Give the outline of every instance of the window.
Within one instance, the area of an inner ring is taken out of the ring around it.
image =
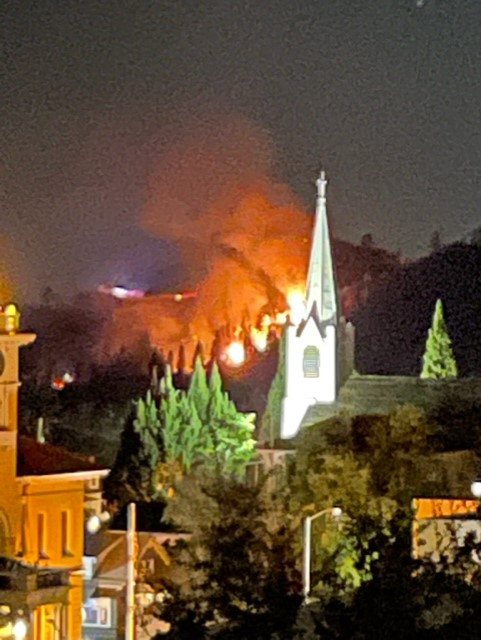
[[[61,511],[61,552],[63,556],[72,556],[70,545],[71,535],[70,528],[70,515],[71,515],[69,511]]]
[[[98,490],[99,490],[100,486],[99,480],[98,476],[93,478],[89,479],[86,484],[87,491]]]
[[[308,346],[304,349],[303,364],[304,378],[319,378],[320,359],[319,349],[314,346]]]
[[[38,557],[41,559],[47,559],[48,557],[46,550],[46,518],[44,513],[38,513],[37,518],[37,535]]]
[[[102,598],[89,598],[83,608],[83,624],[87,626],[104,627],[112,627],[111,604],[111,599],[102,597]]]

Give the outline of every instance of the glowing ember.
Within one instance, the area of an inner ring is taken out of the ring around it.
[[[289,313],[291,322],[296,326],[300,324],[303,319],[305,315],[305,307],[304,294],[298,289],[294,289],[289,291],[287,295],[287,301],[290,309]]]
[[[237,340],[229,344],[225,351],[225,355],[228,363],[234,366],[239,366],[243,364],[245,360],[245,348],[243,343]]]

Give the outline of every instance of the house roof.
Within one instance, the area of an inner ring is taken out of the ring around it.
[[[96,556],[95,578],[100,580],[114,588],[122,588],[126,578],[127,538],[125,531],[108,530],[86,536],[86,543],[85,556]],[[172,562],[167,548],[178,540],[191,537],[187,534],[155,532],[136,532],[138,560],[142,560],[147,552],[151,551],[161,560],[166,568]]]
[[[97,464],[94,457],[85,457],[71,452],[61,447],[47,443],[39,443],[35,439],[24,436],[18,436],[18,442],[17,465],[17,476],[44,476],[58,474],[63,474],[87,471],[97,471],[104,470],[105,467]]]

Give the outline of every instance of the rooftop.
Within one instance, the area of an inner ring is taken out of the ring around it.
[[[71,452],[61,447],[47,443],[39,443],[35,439],[25,436],[18,435],[17,476],[43,476],[56,474],[82,472],[83,471],[100,471],[106,467],[98,464],[93,456],[89,457],[85,457]]]

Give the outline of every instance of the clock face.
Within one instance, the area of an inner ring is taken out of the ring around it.
[[[0,377],[3,373],[5,368],[5,357],[2,351],[0,349]]]

